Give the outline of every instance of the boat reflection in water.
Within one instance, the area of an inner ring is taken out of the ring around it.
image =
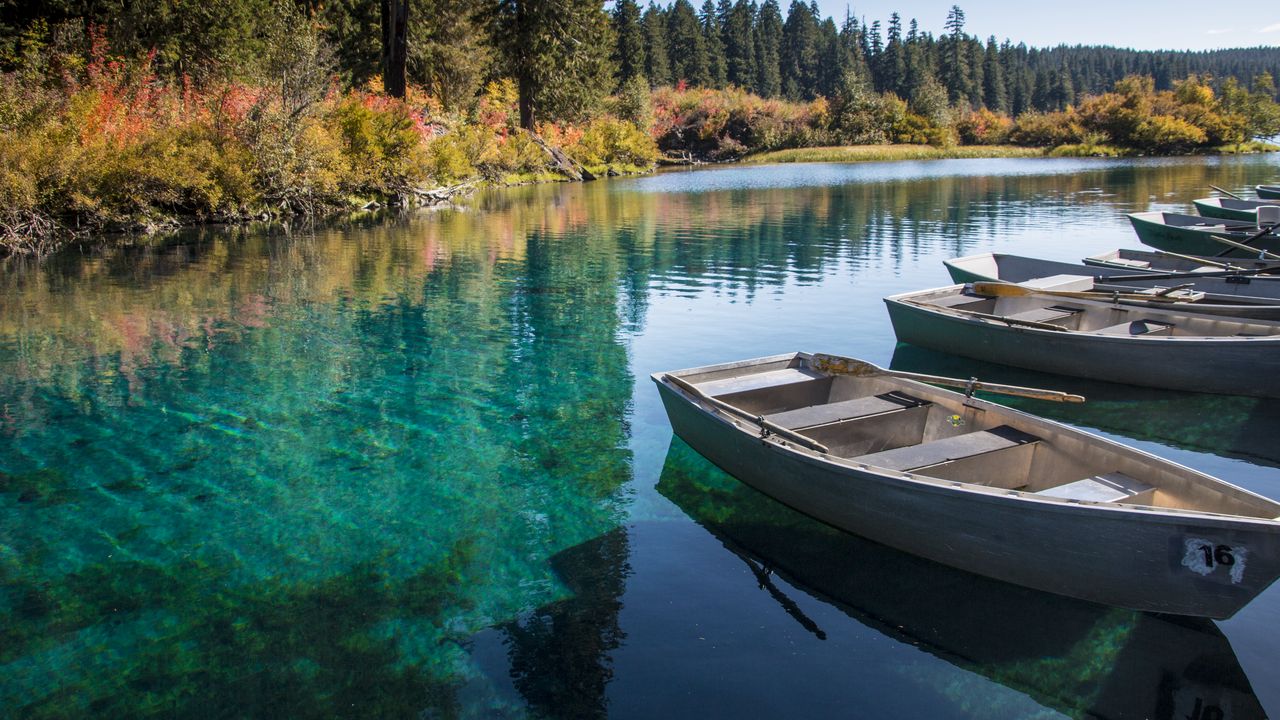
[[[945,661],[1029,696],[1033,701],[1074,718],[1136,718],[1194,720],[1261,718],[1266,716],[1228,640],[1212,621],[1122,610],[1010,585],[943,566],[831,528],[781,505],[721,472],[678,438],[673,438],[657,489],[749,566],[761,585],[797,622],[822,639],[823,631],[777,583],[775,578],[841,610],[854,620],[900,642],[907,642]]]
[[[1128,437],[1280,467],[1280,445],[1274,441],[1280,434],[1280,402],[1258,398],[1183,392],[1123,385],[1039,372],[969,359],[902,343],[897,344],[889,367],[895,370],[962,378],[977,377],[986,381],[1055,389],[1085,396],[1088,401],[1082,404],[1048,403],[1001,395],[999,403],[1061,422],[1113,432]]]

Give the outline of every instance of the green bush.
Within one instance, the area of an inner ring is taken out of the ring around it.
[[[1050,113],[1027,112],[1017,118],[1009,135],[1009,141],[1019,145],[1038,147],[1054,147],[1066,144],[1080,143],[1084,140],[1085,131],[1071,112],[1062,111]]]
[[[429,161],[415,118],[403,103],[371,96],[351,96],[337,104],[332,110],[328,119],[341,139],[345,164],[341,185],[350,193],[365,193],[398,194],[422,184],[427,178]]]
[[[622,120],[604,117],[592,121],[576,144],[565,149],[572,158],[589,169],[613,168],[626,170],[651,167],[656,161],[658,154],[656,143],[650,136],[642,132],[632,123]]]

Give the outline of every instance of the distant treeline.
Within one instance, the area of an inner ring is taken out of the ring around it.
[[[1084,96],[1109,91],[1117,81],[1134,74],[1153,77],[1157,90],[1167,90],[1189,75],[1208,75],[1220,80],[1233,76],[1246,83],[1265,72],[1280,77],[1280,48],[1270,47],[1202,52],[1148,51],[1082,46],[1037,49],[990,37],[985,40],[964,33],[965,15],[960,6],[951,6],[942,36],[921,31],[915,18],[904,24],[898,12],[891,15],[886,26],[848,14],[839,25],[831,18],[821,19],[816,3],[793,0],[783,17],[777,0],[757,4],[752,0],[705,0],[698,10],[686,0],[664,7],[651,3],[643,11],[634,0],[617,0],[613,11],[616,45],[614,57],[620,82],[641,74],[655,87],[681,82],[704,87],[740,86],[764,97],[803,100],[836,95],[843,76],[850,72],[869,81],[875,90],[909,98],[932,77],[941,82],[951,103],[1016,115],[1030,110],[1049,111],[1064,109]]]

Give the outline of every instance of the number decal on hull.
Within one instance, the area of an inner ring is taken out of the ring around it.
[[[1192,571],[1206,577],[1218,574],[1226,574],[1233,584],[1240,583],[1243,578],[1248,552],[1247,548],[1222,544],[1199,538],[1187,538],[1184,543],[1184,554],[1180,563]]]

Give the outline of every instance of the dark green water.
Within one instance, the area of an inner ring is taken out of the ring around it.
[[[68,255],[34,268],[11,263],[0,284],[0,717],[508,717],[1247,718],[1280,713],[1280,589],[1273,588],[1227,623],[1191,622],[1109,609],[1002,585],[915,559],[815,524],[743,488],[672,437],[648,373],[800,349],[842,353],[900,367],[1085,391],[1092,402],[1077,408],[1018,405],[1131,442],[1273,497],[1280,497],[1280,411],[1264,401],[1139,390],[1036,375],[896,346],[880,297],[948,282],[942,258],[992,249],[1066,260],[1135,243],[1123,212],[1185,208],[1211,184],[1238,189],[1276,178],[1276,159],[1154,161],[1021,160],[732,168],[487,193],[465,210],[287,236],[211,231],[174,244]]]

